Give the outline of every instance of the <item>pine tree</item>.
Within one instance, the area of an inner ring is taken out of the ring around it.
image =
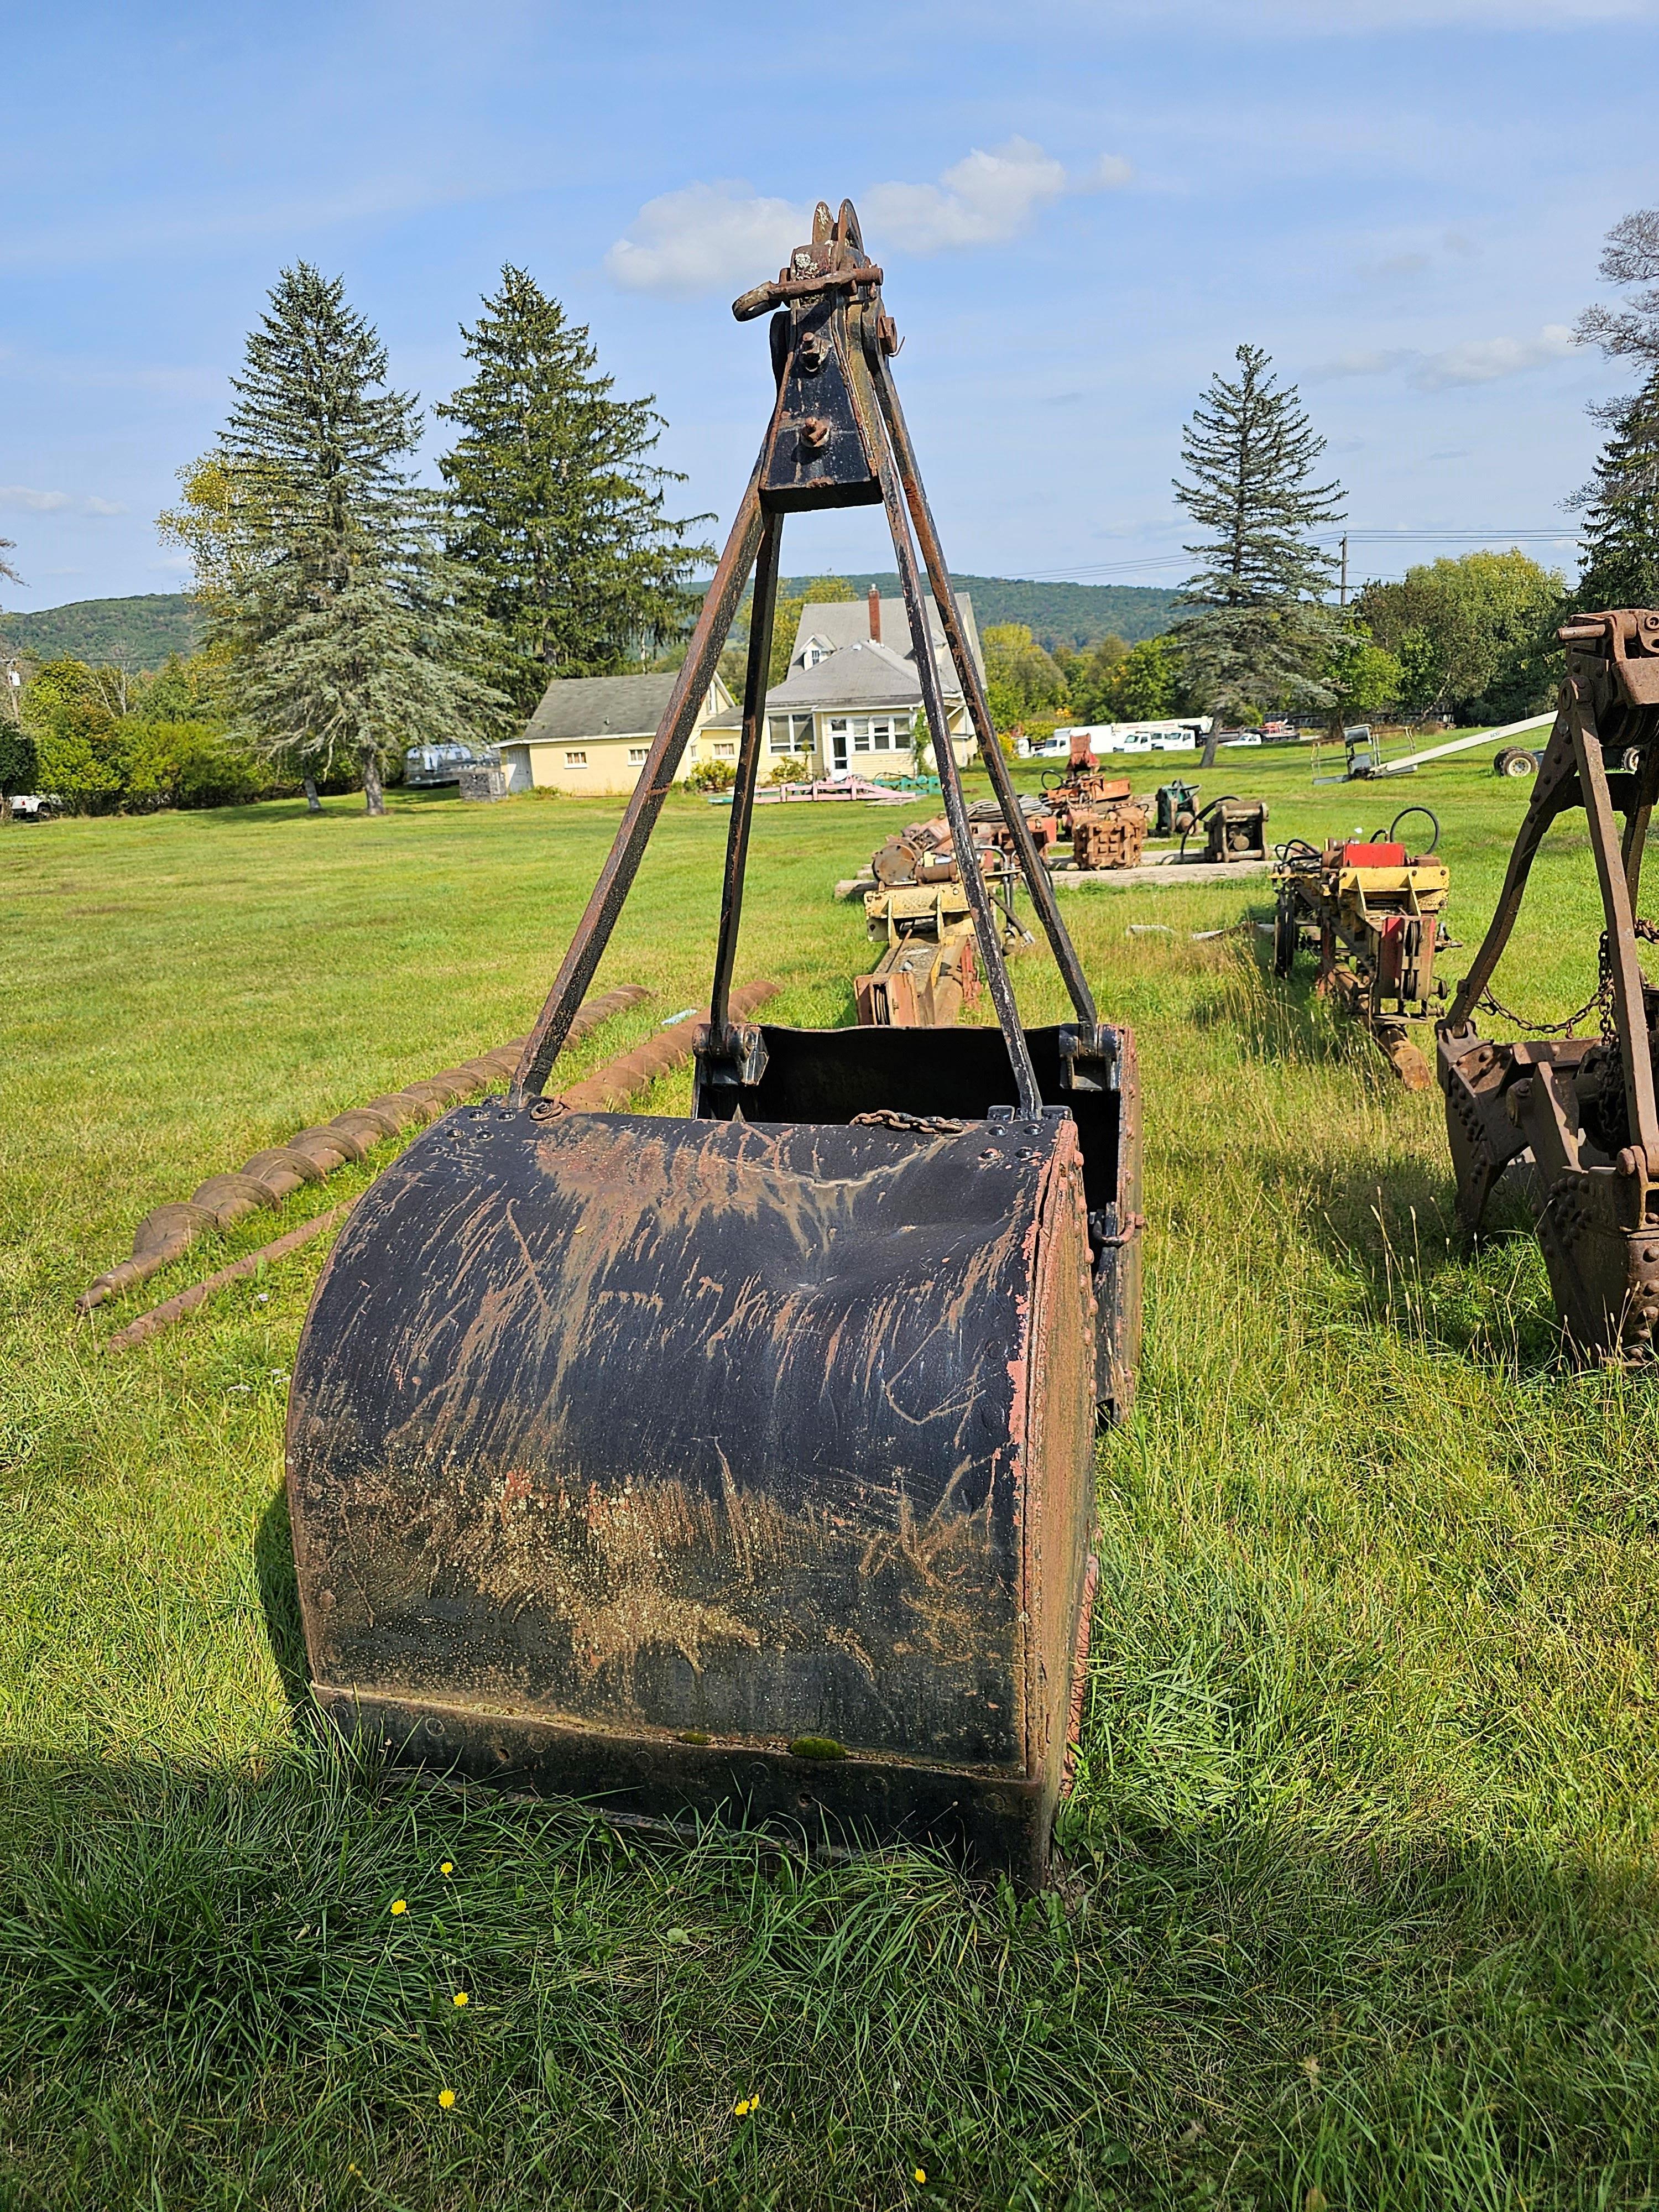
[[[383,814],[382,765],[408,745],[455,737],[467,725],[489,726],[504,702],[474,674],[481,643],[455,607],[458,580],[439,552],[437,499],[415,487],[408,464],[420,427],[415,396],[386,389],[386,354],[373,328],[345,303],[343,285],[302,263],[282,273],[259,326],[248,337],[244,374],[232,381],[239,396],[216,456],[237,491],[226,507],[246,541],[224,564],[212,602],[212,631],[237,661],[240,726],[267,757],[289,758],[313,775],[344,753],[362,769],[368,812]]]
[[[1175,480],[1176,495],[1206,537],[1185,549],[1205,564],[1184,585],[1182,604],[1199,610],[1177,627],[1187,691],[1223,715],[1252,715],[1279,707],[1328,708],[1333,696],[1319,672],[1340,624],[1322,601],[1333,581],[1333,562],[1311,540],[1314,529],[1341,516],[1341,485],[1310,482],[1326,441],[1313,430],[1294,386],[1279,387],[1265,350],[1242,344],[1235,354],[1242,372],[1236,382],[1215,374],[1183,433],[1182,455],[1192,481]]]
[[[1599,304],[1585,311],[1576,327],[1580,343],[1596,344],[1608,359],[1632,358],[1644,368],[1644,380],[1636,392],[1589,404],[1589,413],[1607,430],[1590,480],[1569,503],[1583,513],[1584,558],[1573,603],[1583,609],[1659,605],[1659,210],[1644,209],[1624,218],[1608,233],[1599,270],[1602,278],[1618,286],[1644,286],[1621,309]]]
[[[476,326],[463,329],[464,350],[477,373],[435,412],[459,427],[455,446],[439,463],[449,492],[448,554],[470,575],[471,602],[498,631],[505,651],[493,665],[498,680],[523,708],[533,708],[550,677],[610,673],[638,665],[686,629],[700,602],[685,580],[692,569],[713,561],[713,548],[689,540],[703,515],[677,522],[665,514],[663,486],[684,479],[650,462],[664,425],[652,398],[617,400],[584,326],[573,325],[525,270],[507,265]]]
[[[1595,464],[1592,480],[1577,497],[1584,515],[1583,573],[1574,597],[1578,606],[1591,609],[1659,605],[1659,371],[1656,371],[1636,393],[1597,408],[1609,434]]]

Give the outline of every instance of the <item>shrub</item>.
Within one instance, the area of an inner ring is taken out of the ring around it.
[[[131,732],[126,752],[126,804],[136,811],[172,806],[185,810],[248,804],[266,794],[270,786],[258,763],[219,730],[204,722],[143,722]]]
[[[691,770],[687,779],[689,788],[702,793],[720,792],[731,788],[737,780],[734,765],[727,760],[712,759],[699,763]]]

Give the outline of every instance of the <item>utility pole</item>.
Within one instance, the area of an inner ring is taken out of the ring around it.
[[[1345,532],[1340,537],[1340,606],[1346,607],[1347,598],[1348,579],[1348,536]]]

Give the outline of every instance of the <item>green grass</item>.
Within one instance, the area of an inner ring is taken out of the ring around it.
[[[1562,1365],[1542,1266],[1530,1240],[1457,1244],[1438,1097],[1407,1097],[1364,1039],[1263,970],[1259,935],[1189,936],[1268,910],[1264,882],[1067,897],[1104,1009],[1137,1025],[1147,1112],[1148,1306],[1139,1412],[1100,1451],[1101,1570],[1084,1771],[1044,1897],[975,1889],[921,1856],[803,1869],[719,1832],[686,1850],[622,1839],[589,1820],[353,1766],[307,1725],[280,1474],[285,1378],[319,1252],[313,1247],[122,1360],[97,1349],[140,1301],[75,1322],[73,1297],[125,1249],[141,1213],[299,1127],[525,1029],[567,939],[617,818],[604,803],[520,801],[489,810],[397,796],[378,824],[350,802],[57,825],[0,833],[5,958],[0,1615],[0,2203],[9,2206],[292,2207],[1255,2207],[1255,2212],[1638,2206],[1659,2202],[1659,1418],[1650,1383]],[[862,917],[830,898],[890,818],[834,807],[762,812],[740,977],[775,976],[781,1019],[846,1020]],[[1476,755],[1384,792],[1313,787],[1307,759],[1263,752],[1204,781],[1270,797],[1274,835],[1375,827],[1409,799],[1442,812],[1457,933],[1479,939],[1527,795]],[[705,995],[724,815],[676,800],[598,982],[647,981],[658,996],[572,1055],[579,1073]],[[1499,995],[1548,1017],[1589,994],[1600,915],[1582,831],[1553,837]],[[305,1192],[155,1279],[157,1299],[317,1209]],[[1044,956],[1018,964],[1029,1015],[1060,1011]],[[684,1111],[683,1076],[653,1101]]]

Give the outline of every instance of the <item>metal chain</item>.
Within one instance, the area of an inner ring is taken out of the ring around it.
[[[1488,988],[1478,1002],[1479,1009],[1493,1014],[1537,1036],[1573,1037],[1577,1024],[1594,1011],[1597,1013],[1601,1040],[1610,1046],[1616,1039],[1612,971],[1608,935],[1605,929],[1601,935],[1598,950],[1598,983],[1593,996],[1563,1022],[1550,1024],[1528,1019],[1501,1004]],[[1659,944],[1659,923],[1637,917],[1633,922],[1633,933],[1638,941]]]
[[[1525,1017],[1503,1005],[1489,989],[1484,991],[1477,1004],[1477,1010],[1491,1013],[1534,1036],[1573,1037],[1577,1024],[1603,1003],[1603,986],[1599,982],[1597,990],[1588,1001],[1564,1021],[1552,1024]]]
[[[854,1126],[876,1126],[942,1136],[963,1134],[968,1126],[964,1121],[946,1117],[919,1115],[892,1109],[879,1109],[856,1115],[851,1118]]]

